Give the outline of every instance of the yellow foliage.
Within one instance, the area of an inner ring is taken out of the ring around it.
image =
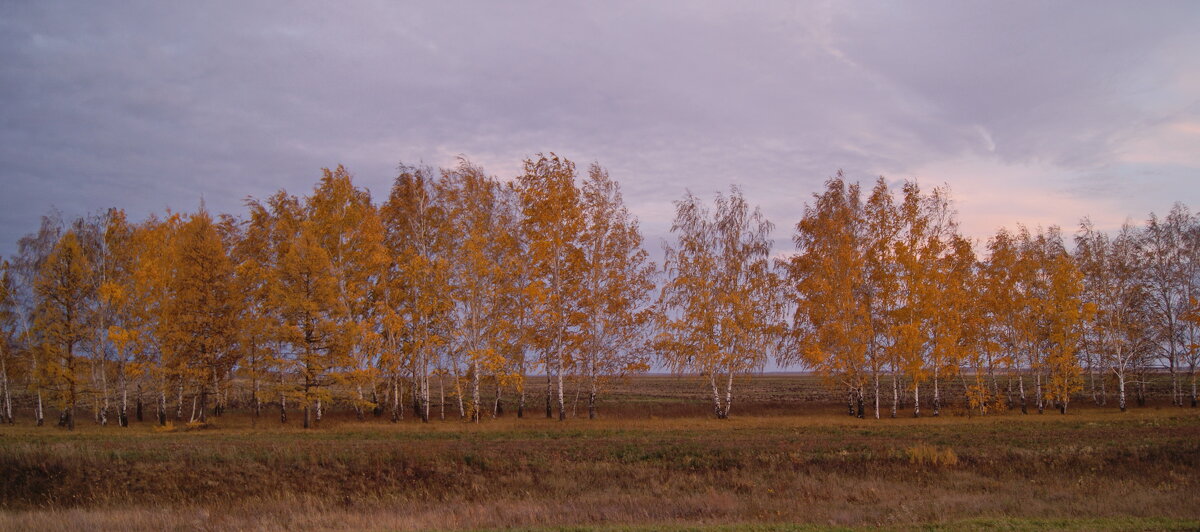
[[[950,448],[941,448],[926,444],[920,444],[915,446],[907,448],[905,453],[910,463],[915,465],[941,467],[952,467],[959,465],[959,460],[955,452]]]

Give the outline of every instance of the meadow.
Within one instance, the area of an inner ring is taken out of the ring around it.
[[[856,419],[815,378],[769,374],[739,382],[744,401],[735,401],[731,419],[715,420],[696,379],[646,375],[615,384],[595,419],[548,420],[534,407],[518,420],[509,404],[501,417],[473,424],[454,419],[423,424],[408,417],[397,423],[335,411],[315,430],[280,424],[274,414],[258,419],[238,410],[213,419],[205,428],[135,422],[129,429],[81,422],[74,432],[24,423],[0,427],[0,530],[453,529],[606,529],[801,530],[819,529],[1038,530],[1200,530],[1200,411],[1152,402],[1124,413],[1078,401],[1067,415],[1005,412],[980,418],[951,405],[937,418]]]

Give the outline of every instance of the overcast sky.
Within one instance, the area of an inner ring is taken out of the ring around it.
[[[1105,228],[1167,210],[1175,200],[1200,209],[1200,2],[881,2],[781,3],[753,2],[485,2],[371,3],[3,2],[0,13],[0,253],[7,254],[53,205],[71,217],[117,205],[139,219],[152,211],[195,209],[202,196],[211,210],[240,213],[245,196],[266,196],[279,188],[307,194],[325,166],[345,165],[379,199],[385,198],[399,162],[450,165],[460,153],[505,180],[515,177],[525,156],[552,150],[581,164],[599,161],[619,180],[654,249],[669,228],[673,202],[688,189],[706,197],[736,182],[777,226],[776,236],[783,247],[806,202],[839,167],[857,181],[917,179],[926,186],[950,184],[965,231],[982,239],[1000,226],[1060,224],[1070,231],[1085,214]]]

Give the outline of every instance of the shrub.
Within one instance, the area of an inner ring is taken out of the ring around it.
[[[958,465],[959,461],[955,452],[949,448],[940,448],[926,444],[920,444],[915,446],[907,448],[905,452],[911,464],[919,465],[923,466],[927,465],[937,467],[950,467]]]

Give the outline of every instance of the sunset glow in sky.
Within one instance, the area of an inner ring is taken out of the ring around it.
[[[830,3],[636,2],[435,3],[404,5],[394,2],[223,4],[5,2],[0,10],[0,253],[7,255],[53,206],[71,217],[113,206],[124,207],[135,220],[164,209],[193,210],[203,198],[211,210],[241,214],[245,196],[263,197],[280,188],[306,194],[325,167],[343,164],[381,201],[400,162],[449,166],[460,153],[501,178],[514,178],[524,157],[551,150],[584,165],[597,160],[618,180],[652,247],[668,233],[675,200],[687,189],[708,196],[737,182],[774,223],[782,249],[811,194],[839,169],[867,184],[877,176],[951,186],[964,231],[983,240],[999,226],[1059,224],[1070,232],[1085,214],[1105,229],[1167,211],[1176,200],[1200,209],[1200,2],[1008,2]]]

